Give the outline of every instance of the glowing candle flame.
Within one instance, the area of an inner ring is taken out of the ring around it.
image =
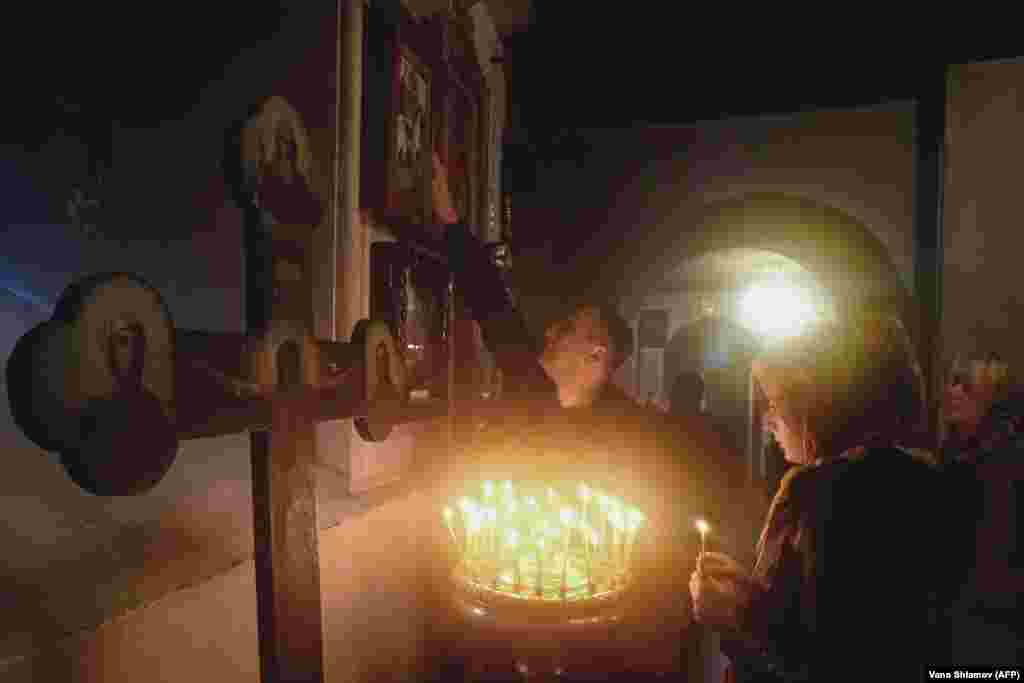
[[[638,509],[630,509],[627,514],[627,526],[630,531],[636,531],[642,524],[644,520],[643,514]]]
[[[707,522],[703,519],[699,519],[696,521],[696,525],[701,537],[701,547],[699,561],[706,552],[706,536],[710,528]]]
[[[609,521],[614,528],[618,531],[624,530],[626,526],[625,520],[625,516],[622,510],[614,507],[609,514]]]
[[[639,530],[645,521],[644,514],[621,499],[579,482],[566,486],[531,481],[520,484],[503,481],[481,481],[474,486],[476,494],[453,499],[449,506],[443,506],[443,520],[455,545],[461,552],[466,580],[475,585],[484,577],[476,589],[520,593],[528,582],[531,598],[571,600],[585,599],[603,590],[618,591],[629,582],[631,557]]]
[[[589,502],[592,493],[589,487],[585,484],[580,484],[577,489],[578,496],[585,502]]]

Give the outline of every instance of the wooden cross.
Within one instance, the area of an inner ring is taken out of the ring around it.
[[[394,423],[444,415],[445,405],[413,405],[406,400],[404,365],[385,323],[363,320],[348,343],[312,339],[311,226],[275,225],[249,246],[261,277],[249,278],[250,317],[247,334],[175,329],[159,293],[136,276],[123,273],[102,274],[77,281],[65,290],[52,317],[21,337],[8,361],[8,394],[15,422],[41,448],[59,453],[67,472],[81,487],[97,495],[130,495],[151,490],[172,465],[180,440],[251,431],[256,578],[261,679],[266,683],[323,681],[323,630],[319,573],[315,425],[322,420],[353,418],[363,439],[378,441],[387,437]]]

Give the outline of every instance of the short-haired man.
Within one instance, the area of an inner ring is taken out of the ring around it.
[[[504,393],[515,398],[554,398],[560,406],[567,408],[585,408],[604,398],[612,375],[632,353],[632,330],[610,302],[583,297],[570,300],[564,317],[547,326],[540,344],[528,331],[520,313],[516,310],[486,249],[459,220],[449,193],[445,167],[434,154],[434,202],[436,215],[445,226],[449,258],[461,296],[474,319],[479,323],[485,343],[503,372],[505,382]]]

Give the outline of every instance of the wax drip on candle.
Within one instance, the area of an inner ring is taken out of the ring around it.
[[[542,538],[537,541],[537,550],[536,557],[537,561],[536,584],[536,593],[538,597],[543,596],[543,555],[545,547],[544,539]]]
[[[627,526],[627,539],[625,565],[625,569],[627,572],[631,569],[632,557],[638,531],[644,519],[642,513],[636,509],[630,509],[627,514],[626,522]]]

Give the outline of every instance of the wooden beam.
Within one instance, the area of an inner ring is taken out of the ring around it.
[[[240,432],[269,430],[272,422],[272,403],[281,396],[277,391],[264,394],[245,393],[257,390],[244,379],[243,365],[248,339],[246,334],[180,330],[176,330],[175,380],[178,396],[187,397],[179,402],[176,412],[179,440],[223,436]],[[368,416],[371,406],[365,399],[364,349],[360,344],[317,341],[322,362],[319,387],[292,388],[288,393],[289,400],[301,403],[305,412],[318,422]],[[434,419],[443,416],[448,409],[442,400],[409,401],[387,417],[397,424]]]

